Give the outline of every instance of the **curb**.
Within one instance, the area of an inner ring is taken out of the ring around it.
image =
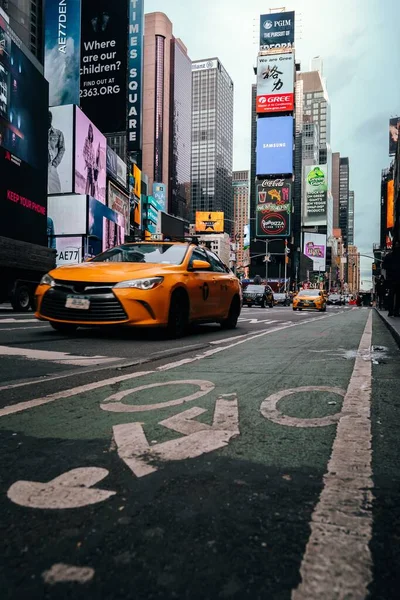
[[[398,345],[400,348],[400,334],[396,329],[391,323],[391,322],[386,319],[381,313],[378,309],[374,308],[375,312],[376,312],[387,327]]]

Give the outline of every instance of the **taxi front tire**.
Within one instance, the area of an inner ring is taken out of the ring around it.
[[[189,319],[189,301],[186,292],[182,290],[176,290],[172,295],[170,305],[167,328],[167,336],[171,339],[177,339],[183,337],[187,331]]]

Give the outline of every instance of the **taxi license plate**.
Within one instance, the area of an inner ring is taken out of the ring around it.
[[[67,296],[65,307],[68,308],[76,309],[81,310],[88,310],[90,307],[90,301],[88,298],[81,296],[83,297],[73,296]]]

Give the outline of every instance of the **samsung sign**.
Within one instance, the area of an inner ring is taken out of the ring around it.
[[[143,47],[144,17],[143,0],[129,0],[129,14],[128,61],[128,133],[127,148],[129,152],[133,152],[141,150],[142,142],[142,120],[141,116],[142,110],[142,90],[143,68]]]
[[[278,175],[293,174],[293,117],[288,116],[286,117],[272,117],[258,118],[257,123],[257,143],[256,172],[257,176]]]

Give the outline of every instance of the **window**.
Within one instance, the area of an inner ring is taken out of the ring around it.
[[[222,272],[226,273],[227,269],[220,259],[219,259],[217,255],[212,253],[213,252],[208,251],[207,253],[208,259],[211,264],[212,270],[215,272]]]

